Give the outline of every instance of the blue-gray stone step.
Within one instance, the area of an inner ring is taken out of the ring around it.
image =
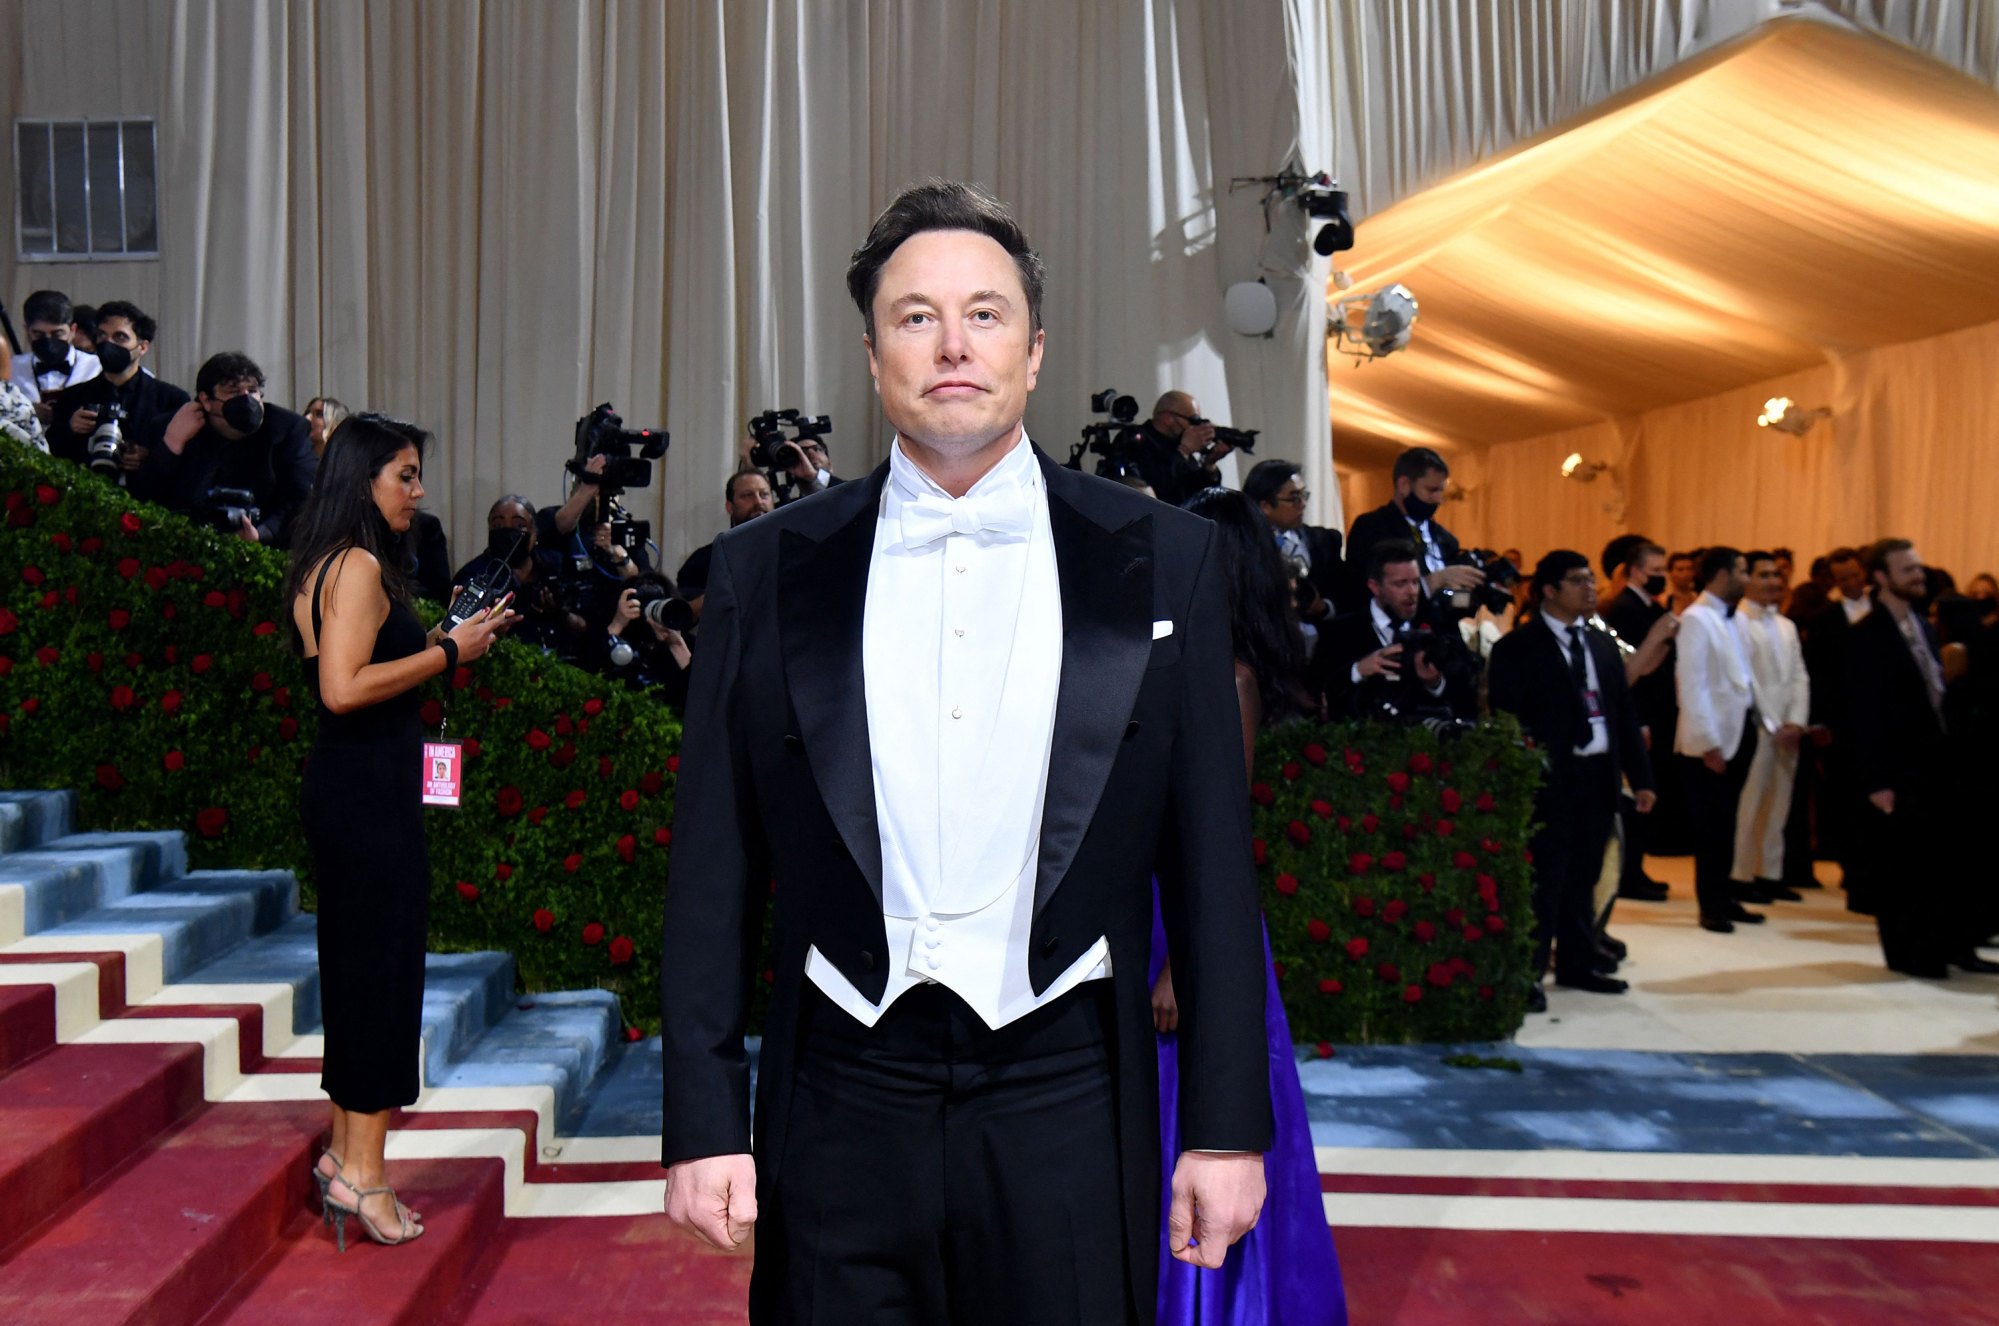
[[[292,987],[292,1034],[315,1034],[321,1030],[320,987],[316,942],[316,918],[308,914],[293,914],[267,932],[224,952],[191,971],[184,980],[200,984],[286,984]]]
[[[92,935],[154,933],[163,939],[162,978],[169,983],[183,981],[214,958],[281,922],[295,904],[296,882],[286,872],[199,872],[145,892],[124,896],[38,931],[43,938],[75,941],[86,948]],[[89,857],[107,849],[91,849],[70,854]]]
[[[71,833],[75,820],[75,793],[65,790],[28,790],[24,791],[0,791],[0,854],[22,850]]]
[[[425,1081],[433,1085],[442,1081],[453,1063],[463,1058],[476,1040],[505,1017],[516,1001],[514,960],[510,955],[493,951],[464,954],[427,954],[422,1021]]]
[[[648,1136],[660,1133],[662,1118],[662,1057],[659,1037],[632,1044],[613,1044],[602,1067],[589,1084],[557,1116],[559,1134],[566,1137]]]
[[[72,832],[43,842],[37,850],[46,853],[95,852],[122,852],[130,863],[122,882],[126,892],[139,892],[173,882],[188,872],[188,860],[184,835],[174,831],[119,831],[115,832]]]
[[[554,1119],[560,1120],[577,1106],[600,1073],[623,1025],[616,999],[609,991],[583,990],[520,996],[506,1016],[474,1042],[433,1085],[459,1087],[542,1085],[552,1089],[555,1099]]]

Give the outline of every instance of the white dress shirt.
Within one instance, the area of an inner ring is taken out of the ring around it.
[[[1704,590],[1682,614],[1677,640],[1676,682],[1680,711],[1674,751],[1698,758],[1717,748],[1725,759],[1733,759],[1740,745],[1746,719],[1754,706],[1754,687],[1748,652],[1738,616],[1730,613],[1726,603]]]
[[[1737,614],[1748,647],[1756,709],[1764,729],[1773,734],[1788,724],[1804,728],[1809,722],[1810,680],[1805,668],[1800,639],[1795,624],[1775,608],[1744,601]]]
[[[55,372],[38,375],[35,370],[35,357],[32,352],[17,354],[12,363],[11,378],[32,403],[67,387],[95,378],[101,374],[101,363],[95,355],[70,346],[64,368]]]
[[[1607,754],[1609,750],[1607,718],[1603,708],[1603,693],[1594,655],[1582,638],[1587,629],[1582,622],[1565,623],[1543,609],[1541,616],[1561,647],[1565,658],[1569,657],[1575,642],[1581,641],[1585,668],[1585,687],[1587,695],[1593,698],[1593,703],[1589,703],[1590,739],[1575,748],[1575,755],[1590,756]]]
[[[1849,599],[1842,596],[1838,600],[1849,625],[1855,624],[1866,616],[1872,610],[1872,599],[1864,595],[1856,599]]]
[[[1384,649],[1394,643],[1395,622],[1390,618],[1378,599],[1370,599],[1370,617],[1375,633]],[[1447,680],[1440,674],[1435,681],[1423,684],[1426,691],[1435,697],[1441,695],[1446,688]],[[1350,681],[1357,686],[1364,680],[1357,660],[1350,668]],[[1403,665],[1411,668],[1413,677],[1413,660],[1406,657],[1402,659]]]
[[[1037,997],[1030,982],[1028,959],[1043,810],[1063,652],[1061,597],[1045,482],[1026,434],[962,499],[952,499],[894,444],[877,523],[863,622],[864,687],[883,868],[883,906],[890,970],[881,1003],[871,1004],[814,946],[805,973],[833,1002],[870,1027],[901,994],[925,981],[946,985],[993,1027],[1003,1026],[1091,979],[1110,975],[1107,940],[1101,937]],[[1009,529],[980,528],[980,513],[1001,513]]]

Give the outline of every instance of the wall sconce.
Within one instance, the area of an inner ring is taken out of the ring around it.
[[[1763,412],[1757,417],[1758,427],[1771,428],[1795,436],[1802,436],[1821,420],[1831,417],[1831,409],[1823,407],[1806,410],[1799,409],[1794,401],[1787,397],[1776,397],[1766,401]]]
[[[1608,470],[1610,466],[1606,462],[1585,460],[1579,451],[1565,458],[1560,467],[1560,473],[1563,478],[1586,483],[1594,481],[1598,475]]]

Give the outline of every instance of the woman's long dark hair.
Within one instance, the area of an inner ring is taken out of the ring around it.
[[[414,446],[420,466],[430,436],[416,425],[374,413],[350,414],[333,432],[320,459],[314,487],[291,529],[291,552],[283,588],[283,601],[288,604],[307,588],[306,575],[325,558],[349,546],[371,553],[381,567],[383,586],[393,600],[408,605],[412,598],[409,573],[415,562],[413,533],[393,534],[371,495],[372,482],[401,452]]]
[[[1305,654],[1287,571],[1270,526],[1255,504],[1239,492],[1211,487],[1188,499],[1183,508],[1218,525],[1217,549],[1221,570],[1230,591],[1231,631],[1234,657],[1250,669],[1259,687],[1266,726],[1314,710],[1304,684]]]

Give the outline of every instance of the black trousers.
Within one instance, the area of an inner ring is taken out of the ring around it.
[[[1552,766],[1536,805],[1536,819],[1543,825],[1532,840],[1536,978],[1548,968],[1551,950],[1558,980],[1572,980],[1593,973],[1598,953],[1598,932],[1594,893],[1614,826],[1619,785],[1616,767],[1607,755],[1571,758],[1561,766]]]
[[[1792,797],[1785,828],[1785,868],[1782,883],[1794,888],[1817,887],[1814,869],[1815,843],[1812,811],[1819,774],[1816,748],[1807,739],[1801,747]]]
[[[1745,721],[1741,744],[1721,774],[1710,771],[1700,758],[1678,756],[1694,840],[1697,900],[1701,916],[1725,918],[1740,904],[1739,891],[1731,878],[1738,808],[1758,739],[1757,726],[1753,712]]]
[[[756,1278],[767,1281],[752,1298],[776,1307],[764,1320],[787,1323],[949,1326],[1036,1324],[1090,1326],[1131,1322],[1113,1080],[1111,982],[1098,979],[996,1031],[944,986],[922,985],[898,998],[873,1028],[864,1027],[808,983],[802,995],[796,1071],[774,1201],[760,1216],[777,1227],[775,1259],[760,1240]]]

